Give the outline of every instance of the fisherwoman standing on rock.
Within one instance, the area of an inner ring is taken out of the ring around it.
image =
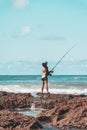
[[[43,95],[43,90],[46,84],[46,89],[47,93],[49,93],[48,88],[48,75],[50,75],[51,76],[53,72],[54,71],[49,71],[48,68],[48,62],[44,62],[43,64],[42,62],[42,78],[41,76],[42,82],[42,86],[41,91]]]
[[[45,84],[46,86],[47,93],[49,93],[48,88],[48,77],[46,76],[51,75],[52,75],[53,72],[56,67],[68,53],[75,47],[78,43],[74,45],[60,58],[60,59],[54,66],[51,70],[50,72],[48,69],[47,63],[48,64],[47,62],[42,63],[43,68],[42,69],[42,88],[41,89],[43,95],[43,91]]]

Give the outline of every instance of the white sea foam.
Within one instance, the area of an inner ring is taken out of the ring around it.
[[[18,93],[35,93],[40,91],[40,87],[33,85],[30,86],[29,84],[29,88],[27,84],[27,86],[25,85],[0,85],[0,91],[4,91]]]
[[[0,91],[4,91],[18,93],[30,93],[34,94],[38,92],[41,92],[41,85],[0,85]],[[63,84],[63,87],[61,84],[61,88],[59,84],[59,86],[57,85],[51,85],[53,86],[49,86],[49,89],[50,93],[61,94],[78,94],[76,95],[80,94],[84,94],[87,95],[87,88],[86,87],[80,88],[81,87],[70,86],[66,87],[65,85],[65,88]],[[44,92],[46,92],[46,89],[44,89]]]
[[[83,92],[82,90],[74,89],[50,89],[51,94],[52,93],[59,94],[73,94],[77,95],[82,94],[87,95],[87,89],[83,89]]]

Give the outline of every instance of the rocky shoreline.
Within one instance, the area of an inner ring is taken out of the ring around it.
[[[70,129],[75,128],[87,130],[87,96],[83,95],[74,95],[56,94],[45,94],[37,93],[37,96],[35,97],[33,96],[29,93],[16,93],[18,94],[5,92],[0,91],[0,130],[36,130],[34,129],[40,130],[43,128],[43,124],[55,126],[55,127],[66,130],[66,129]],[[45,109],[38,114],[36,118],[31,116],[27,116],[19,113],[20,112],[14,111],[17,109],[30,109],[33,103],[35,105],[35,109]]]

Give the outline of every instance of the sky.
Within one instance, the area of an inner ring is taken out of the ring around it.
[[[74,44],[79,43],[76,47],[71,50],[71,51],[55,69],[55,73],[53,74],[87,74],[87,36],[86,37],[87,31],[87,0],[6,0],[0,0],[0,74],[40,74],[41,72],[41,63],[48,60],[50,68],[52,68],[57,62]]]

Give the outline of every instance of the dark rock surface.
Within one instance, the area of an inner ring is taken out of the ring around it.
[[[19,113],[13,112],[11,112],[7,110],[1,110],[0,113],[0,130],[31,130],[35,129],[39,130],[43,127],[42,126],[38,120],[37,120],[33,117],[23,115]]]
[[[5,109],[11,109],[20,108],[24,108],[29,107],[27,108],[31,107],[31,105],[33,101],[34,97],[33,96],[32,97],[30,93],[26,94],[28,93],[16,93],[18,94],[13,93],[3,92],[0,91],[0,110]]]
[[[87,130],[87,96],[83,95],[74,95],[56,94],[45,94],[37,93],[37,97],[33,97],[30,93],[16,93],[18,94],[5,92],[0,92],[0,130],[5,130],[3,129],[10,130],[27,130],[38,129],[38,130],[42,128],[42,124],[52,125],[65,130],[68,129],[77,128]],[[12,112],[13,109],[14,111],[18,108],[22,109],[26,109],[31,107],[32,103],[34,103],[36,109],[38,108],[44,110],[37,116],[36,120],[34,117],[29,116],[25,116],[16,112]]]
[[[40,122],[56,126],[59,128],[65,129],[70,128],[82,128],[87,129],[87,98],[86,96],[82,96],[81,94],[81,96],[67,95],[55,95],[53,96],[53,93],[52,96],[51,94],[49,99],[51,102],[51,96],[53,97],[53,105],[54,107],[51,109],[46,110],[41,112],[38,116],[37,118]]]
[[[86,97],[83,95],[74,95],[68,94],[70,95],[64,94],[48,94],[46,93],[42,95],[41,93],[37,93],[38,96],[37,99],[35,97],[34,102],[37,109],[37,107],[40,108],[49,109],[54,108],[54,107],[59,105],[60,103],[65,104],[70,100],[77,97]]]

